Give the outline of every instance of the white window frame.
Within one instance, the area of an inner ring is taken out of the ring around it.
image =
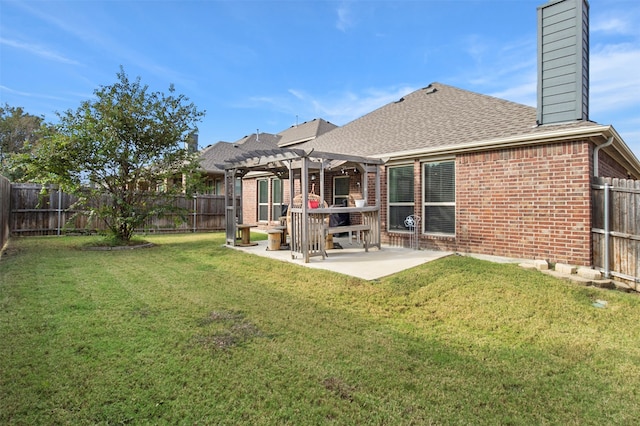
[[[257,206],[257,218],[258,222],[268,222],[269,218],[269,194],[270,190],[269,179],[265,178],[260,178],[262,179],[257,179],[257,192],[256,196]],[[266,201],[261,201],[261,184],[266,184],[267,188],[266,189],[266,197],[267,197]],[[261,207],[266,207],[266,211],[267,217],[265,218],[261,217]]]
[[[333,205],[343,205],[343,200],[346,200],[347,204],[345,205],[348,206],[349,200],[350,176],[335,176],[333,183],[333,195],[332,197],[333,201]],[[336,181],[341,180],[339,179],[343,179],[347,181],[347,193],[343,195],[344,194],[336,194],[336,187],[337,189]],[[340,200],[340,202],[337,201]]]
[[[271,219],[273,221],[277,221],[281,215],[281,213],[276,214],[275,208],[279,206],[278,212],[282,212],[283,198],[283,187],[284,183],[281,179],[277,178],[272,178],[270,181],[270,212],[272,216]],[[279,182],[280,187],[278,192],[276,195],[276,182]],[[276,198],[280,198],[280,202],[275,202]]]
[[[421,162],[421,171],[422,181],[421,185],[422,203],[422,233],[426,235],[454,237],[456,236],[456,165],[455,158],[445,158],[429,161]],[[453,163],[453,201],[439,202],[428,202],[426,195],[426,167],[429,165],[439,163]],[[426,228],[429,222],[429,218],[426,213],[427,207],[453,207],[453,233],[427,231]]]
[[[391,228],[391,219],[392,215],[391,213],[392,207],[411,207],[412,212],[416,211],[415,210],[415,194],[413,201],[409,202],[391,202],[391,198],[387,192],[387,228],[388,232],[401,233],[409,233],[414,231],[407,228],[401,229]],[[389,192],[391,186],[390,182],[391,176],[390,170],[396,168],[410,168],[412,177],[414,176],[414,163],[405,163],[403,164],[397,164],[391,165],[387,167],[387,191]],[[415,193],[415,181],[412,179],[412,193],[416,194]]]

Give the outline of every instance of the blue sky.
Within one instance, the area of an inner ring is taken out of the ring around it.
[[[170,84],[208,114],[199,126],[201,147],[223,140],[231,142],[256,131],[276,133],[292,125],[320,117],[340,126],[416,89],[438,82],[534,106],[536,101],[536,29],[537,9],[545,0],[336,1],[306,0],[271,1],[221,0],[58,1],[0,0],[0,103],[24,107],[26,111],[55,123],[55,112],[76,109],[82,101],[90,98],[97,87],[114,83],[121,64],[130,78],[138,77],[153,90],[167,93]],[[590,119],[602,124],[612,124],[640,159],[640,3],[636,0],[594,0],[590,2],[591,36]]]

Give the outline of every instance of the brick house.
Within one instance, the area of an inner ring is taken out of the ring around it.
[[[224,195],[225,191],[224,182],[224,169],[219,166],[229,159],[237,156],[239,152],[250,151],[266,147],[277,148],[277,142],[280,138],[276,135],[265,133],[259,133],[246,136],[233,143],[221,141],[208,146],[201,151],[199,157],[200,165],[205,175],[205,184],[207,188],[207,192],[214,195]]]
[[[407,243],[409,236],[403,221],[408,214],[421,217],[420,243],[423,248],[439,249],[526,258],[544,259],[581,265],[591,265],[591,195],[590,185],[596,161],[603,176],[640,179],[640,163],[612,127],[586,121],[541,125],[536,124],[536,109],[437,83],[427,86],[325,135],[304,147],[333,152],[355,154],[386,159],[382,174],[382,215],[383,242],[402,245]],[[595,148],[612,139],[612,144],[595,154]]]
[[[547,3],[538,9],[540,51],[538,55],[538,108],[531,107],[438,83],[433,83],[342,126],[307,140],[299,140],[286,145],[308,152],[316,151],[381,160],[385,165],[379,166],[380,190],[372,183],[370,174],[348,161],[322,175],[326,204],[350,203],[354,195],[367,188],[362,197],[379,207],[380,238],[383,243],[406,246],[415,235],[404,221],[409,216],[418,217],[418,242],[422,248],[536,259],[588,266],[592,265],[591,244],[592,213],[591,182],[593,176],[640,179],[640,162],[611,125],[599,124],[588,119],[588,3],[583,0],[560,0]],[[243,221],[269,226],[278,214],[273,205],[288,200],[290,191],[299,192],[300,184],[279,198],[272,185],[288,186],[263,170],[259,176],[245,175],[243,181]]]
[[[337,126],[323,119],[315,119],[308,122],[293,126],[277,134],[260,132],[248,135],[232,143],[221,141],[202,149],[199,157],[200,165],[205,174],[205,182],[209,193],[217,195],[224,195],[224,162],[245,152],[268,149],[274,149],[291,146],[310,141],[327,132],[337,127]]]

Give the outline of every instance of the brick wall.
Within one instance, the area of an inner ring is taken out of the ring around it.
[[[544,146],[508,149],[490,152],[461,154],[456,157],[456,237],[420,235],[421,248],[476,253],[530,259],[540,259],[582,265],[591,265],[591,250],[590,147],[588,142],[568,142]],[[407,233],[386,233],[386,171],[383,175],[382,212],[383,243],[408,246],[409,237]],[[415,214],[422,216],[421,165],[417,159],[414,164]]]
[[[601,150],[600,149],[598,162],[599,172],[599,176],[604,177],[618,178],[625,179],[630,178],[628,171],[625,169],[608,155],[605,151],[606,148]]]
[[[242,197],[243,219],[242,217],[244,223],[257,223],[257,189],[258,187],[257,180],[252,178],[253,179],[242,179]]]
[[[591,250],[590,147],[588,142],[567,142],[535,147],[508,149],[486,153],[472,153],[458,156],[456,163],[456,194],[457,226],[456,244],[458,251],[480,253],[530,259],[540,259],[582,265],[591,265]]]
[[[591,265],[591,204],[590,187],[592,147],[588,141],[569,141],[542,146],[514,148],[488,152],[459,154],[456,158],[456,237],[420,235],[420,245],[424,248],[477,253],[529,259],[539,259],[581,265]],[[407,233],[386,233],[387,218],[386,167],[381,167],[381,207],[382,243],[407,246],[409,238]],[[251,224],[257,222],[257,183],[255,179],[243,180],[244,202],[244,221]],[[417,158],[414,162],[415,201],[416,209],[415,214],[422,215],[422,164]],[[616,177],[621,171],[608,156],[602,154],[601,167]],[[325,177],[326,199],[331,200],[331,177],[329,173]],[[375,184],[369,180],[369,200],[375,196]],[[284,181],[285,192],[289,184]]]

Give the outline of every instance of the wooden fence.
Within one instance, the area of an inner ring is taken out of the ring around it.
[[[11,189],[10,181],[3,176],[0,176],[0,251],[4,246],[9,238],[10,230],[10,216],[11,212],[10,207],[10,187]]]
[[[43,192],[41,184],[11,184],[10,197],[11,201],[10,220],[10,231],[12,235],[21,236],[46,235],[59,235],[69,233],[86,233],[106,230],[106,225],[101,221],[73,208],[78,198],[58,190],[54,187],[46,187]],[[170,213],[163,216],[150,218],[136,231],[140,233],[163,232],[190,232],[219,231],[225,229],[225,196],[215,195],[199,195],[195,197],[177,196],[171,199],[172,206],[184,213]],[[107,198],[100,202],[109,202]]]
[[[592,197],[593,203],[592,224],[593,263],[607,275],[631,285],[636,291],[640,290],[640,181],[608,178],[594,178],[592,186]]]

